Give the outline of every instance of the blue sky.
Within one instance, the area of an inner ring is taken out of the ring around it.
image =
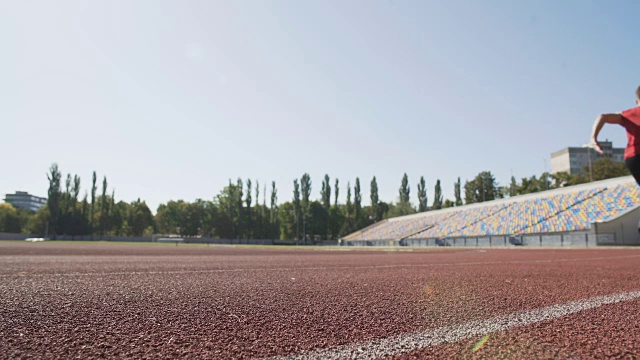
[[[152,208],[171,199],[213,198],[231,178],[256,179],[262,184],[276,180],[280,202],[291,199],[293,179],[307,172],[312,176],[314,197],[318,198],[324,173],[340,178],[343,202],[347,183],[361,177],[365,205],[369,200],[369,181],[376,175],[382,201],[395,201],[403,172],[409,174],[414,204],[418,177],[426,177],[430,202],[436,180],[442,180],[445,198],[453,198],[453,181],[473,178],[480,171],[489,170],[505,185],[512,174],[519,179],[543,172],[553,151],[588,142],[592,121],[601,112],[616,112],[634,106],[634,90],[640,83],[637,19],[640,3],[636,1],[215,1],[10,1],[0,2],[0,128],[3,144],[0,194],[21,190],[46,196],[46,171],[56,161],[64,173],[80,174],[86,191],[93,170],[107,177],[119,200],[145,199]],[[623,128],[604,128],[602,135],[622,148],[626,143]]]

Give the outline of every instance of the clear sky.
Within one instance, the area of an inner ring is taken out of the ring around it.
[[[426,177],[430,203],[436,178],[442,181],[445,198],[453,198],[453,184],[459,175],[463,182],[484,170],[492,171],[501,184],[507,184],[512,173],[517,179],[544,172],[553,151],[588,142],[592,123],[599,113],[620,111],[634,106],[634,91],[640,83],[640,34],[637,23],[639,1],[414,1],[97,1],[0,1],[0,132],[2,140],[0,194],[21,190],[46,196],[49,164],[57,161],[62,171],[82,176],[83,193],[89,186],[93,169],[116,189],[116,198],[130,201],[142,197],[154,211],[159,203],[174,199],[212,199],[232,177],[277,183],[279,202],[292,199],[292,181],[308,171],[313,181],[313,196],[318,198],[324,173],[340,179],[343,202],[347,183],[361,177],[364,204],[369,204],[369,182],[376,175],[382,201],[396,201],[402,175],[408,173],[414,204],[419,176]],[[623,128],[609,127],[602,134],[620,148],[627,144]]]

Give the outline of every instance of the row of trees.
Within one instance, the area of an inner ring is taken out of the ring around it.
[[[36,214],[15,209],[8,204],[0,204],[0,232],[21,232],[44,234],[137,236],[155,234],[174,234],[193,237],[299,239],[306,236],[324,239],[338,238],[387,218],[463,205],[489,201],[499,198],[525,194],[629,174],[625,166],[604,158],[593,163],[586,175],[551,174],[545,173],[516,181],[512,176],[509,186],[500,186],[491,172],[484,171],[462,185],[460,178],[454,183],[453,199],[444,199],[440,180],[436,180],[431,201],[429,201],[425,177],[419,177],[415,207],[411,201],[411,187],[407,174],[403,174],[396,202],[381,202],[376,176],[371,179],[368,205],[364,205],[360,179],[356,178],[354,183],[346,182],[346,203],[339,203],[340,181],[325,175],[322,180],[318,199],[313,199],[313,183],[308,173],[293,181],[293,193],[290,201],[279,202],[276,183],[272,181],[269,187],[251,179],[231,181],[211,200],[199,199],[193,202],[178,200],[160,204],[154,216],[144,201],[139,199],[130,203],[115,200],[115,190],[109,192],[107,178],[103,177],[99,193],[97,177],[94,171],[90,188],[80,200],[81,182],[80,176],[68,174],[62,185],[62,175],[56,163],[52,165],[48,174],[49,185],[47,205]]]
[[[62,183],[62,175],[57,164],[52,164],[47,175],[49,183],[47,205],[34,214],[26,221],[21,224],[21,231],[46,235],[62,234],[75,236],[80,235],[95,235],[140,236],[147,232],[152,232],[153,226],[153,216],[150,210],[144,202],[139,200],[129,203],[122,201],[116,202],[114,189],[109,193],[107,178],[103,177],[100,194],[98,191],[97,175],[94,170],[90,191],[85,193],[82,199],[78,198],[81,192],[81,178],[77,175],[67,174],[63,188]]]
[[[23,232],[27,233],[33,217],[33,213],[27,210],[17,209],[7,203],[0,203],[0,232],[17,233]]]

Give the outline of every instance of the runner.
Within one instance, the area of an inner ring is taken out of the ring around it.
[[[593,126],[591,146],[602,155],[603,151],[597,138],[604,124],[618,124],[622,126],[626,129],[628,140],[628,144],[625,150],[624,157],[626,166],[640,186],[640,86],[636,91],[636,103],[637,107],[624,111],[618,114],[613,113],[600,115],[596,120]]]

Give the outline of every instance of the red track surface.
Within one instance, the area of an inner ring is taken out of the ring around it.
[[[538,250],[502,250],[416,251],[412,252],[295,250],[276,248],[252,249],[248,248],[37,243],[0,243],[0,356],[9,358],[24,357],[137,357],[250,358],[292,354],[307,350],[363,342],[592,297],[640,289],[640,249]],[[640,357],[640,301],[635,299],[493,334],[479,352],[470,351],[478,338],[411,351],[397,358],[489,357],[552,357],[557,358]]]

